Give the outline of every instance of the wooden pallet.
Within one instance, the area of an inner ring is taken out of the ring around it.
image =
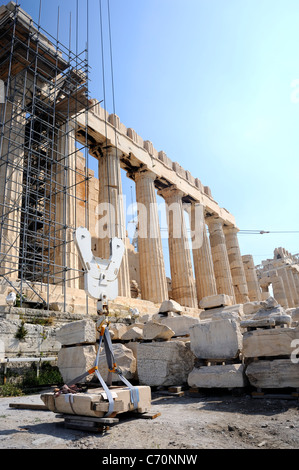
[[[99,432],[103,433],[109,430],[111,426],[115,425],[119,423],[120,419],[115,417],[111,418],[110,417],[106,418],[105,417],[101,418],[87,416],[63,414],[59,414],[55,417],[64,419],[64,426],[69,429],[74,429],[83,431],[94,432]],[[153,412],[139,413],[134,411],[132,412],[122,413],[120,416],[124,418],[129,416],[129,417],[141,419],[154,419],[160,416],[162,414],[159,412]]]
[[[163,396],[177,397],[181,397],[185,395],[185,393],[183,389],[182,391],[183,386],[172,386],[168,387],[163,387],[161,390],[160,386],[155,392],[156,393]]]
[[[45,405],[28,403],[10,403],[9,406],[11,408],[19,409],[36,410],[49,411],[47,407]]]
[[[188,395],[192,397],[199,397],[197,398],[207,397],[211,395],[227,393],[232,395],[233,396],[239,396],[239,395],[244,393],[244,390],[246,390],[246,387],[215,387],[209,388],[201,387],[203,388],[197,387],[190,387],[187,392]]]
[[[99,432],[103,433],[110,429],[110,426],[118,423],[120,419],[116,418],[100,418],[87,416],[59,414],[55,417],[64,419],[64,426],[69,429],[73,429],[92,432]]]
[[[298,400],[299,402],[299,389],[294,389],[293,391],[287,392],[282,392],[264,389],[259,389],[259,388],[254,391],[251,392],[252,399],[253,398],[269,399],[273,399]]]
[[[220,366],[239,364],[242,363],[242,358],[241,353],[238,357],[230,359],[215,359],[211,358],[209,359],[197,358],[195,367],[207,367],[219,365]]]

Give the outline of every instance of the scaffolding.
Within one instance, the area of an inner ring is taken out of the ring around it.
[[[82,129],[82,112],[86,117],[86,130],[88,125],[88,108],[90,104],[88,88],[89,76],[88,54],[87,49],[79,53],[71,50],[49,34],[15,3],[0,7],[0,83],[2,92],[0,110],[0,295],[8,287],[17,293],[21,307],[25,299],[24,290],[32,292],[32,299],[44,309],[49,309],[52,286],[60,286],[62,297],[65,305],[67,288],[81,288],[83,275],[73,241],[73,231],[77,227],[79,210],[80,220],[88,229],[88,144],[76,139],[77,120],[79,115]],[[85,165],[78,164],[81,155],[85,158]]]

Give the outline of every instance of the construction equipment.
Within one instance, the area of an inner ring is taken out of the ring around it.
[[[108,413],[104,417],[109,417],[114,411],[114,398],[109,388],[112,384],[112,373],[117,374],[121,381],[129,387],[131,395],[131,402],[134,406],[134,410],[138,408],[139,396],[138,388],[133,386],[123,375],[121,370],[117,366],[114,356],[112,343],[109,331],[107,327],[109,323],[106,318],[109,313],[108,303],[117,297],[118,293],[118,281],[117,277],[123,256],[125,247],[121,239],[115,238],[111,239],[111,257],[107,260],[95,257],[92,252],[91,247],[91,236],[89,232],[86,228],[80,227],[75,231],[74,235],[84,269],[84,288],[87,295],[98,300],[97,308],[99,315],[103,316],[97,323],[97,330],[99,333],[99,340],[98,349],[94,364],[92,368],[66,384],[67,390],[74,385],[83,381],[88,375],[95,374],[106,393],[109,403]],[[108,375],[106,383],[99,372],[98,366],[102,343],[104,344],[108,369]]]
[[[84,289],[87,295],[98,300],[97,309],[99,314],[108,313],[108,304],[109,300],[114,300],[118,294],[118,279],[117,279],[125,248],[122,240],[118,238],[113,238],[110,243],[111,257],[107,260],[93,256],[91,245],[91,236],[89,232],[86,228],[80,227],[74,233],[75,239],[79,252],[84,271]]]

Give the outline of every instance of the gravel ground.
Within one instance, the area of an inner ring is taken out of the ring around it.
[[[186,392],[183,397],[165,396],[158,392],[152,392],[152,412],[160,412],[160,416],[154,419],[141,419],[126,415],[119,415],[120,421],[103,434],[67,429],[64,425],[64,419],[49,411],[10,408],[11,403],[43,404],[39,394],[20,397],[0,398],[0,449],[103,449],[112,451],[118,449],[146,449],[156,451],[163,449],[196,451],[202,449],[299,449],[299,404],[298,399],[287,400],[283,399],[253,398],[248,393],[237,397],[229,393],[210,393],[204,396],[191,396]]]

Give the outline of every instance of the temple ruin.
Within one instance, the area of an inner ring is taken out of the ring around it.
[[[2,324],[18,315],[18,307],[26,318],[36,312],[42,315],[57,314],[57,323],[67,323],[88,316],[92,319],[97,313],[96,301],[87,297],[83,286],[83,273],[73,235],[75,229],[80,226],[88,228],[92,237],[92,249],[96,257],[107,259],[110,255],[109,241],[113,235],[122,239],[126,247],[119,274],[119,297],[111,304],[111,313],[117,320],[111,326],[114,341],[139,343],[131,346],[131,353],[120,348],[120,357],[127,355],[131,363],[139,353],[135,370],[127,369],[133,377],[151,385],[172,385],[189,380],[190,386],[244,386],[244,362],[238,357],[243,347],[242,333],[247,334],[247,351],[252,337],[251,329],[283,325],[287,328],[272,329],[281,336],[291,329],[298,335],[299,279],[299,260],[280,247],[276,249],[273,260],[267,260],[256,269],[252,255],[241,255],[238,239],[238,229],[234,216],[214,200],[211,189],[163,152],[155,149],[154,144],[123,123],[118,115],[108,113],[97,99],[88,95],[89,68],[86,50],[76,54],[51,37],[14,2],[0,8],[0,83],[4,98],[0,105],[1,124],[0,147],[0,311]],[[122,184],[123,171],[135,188],[138,209],[137,248],[130,243],[127,232]],[[171,279],[167,279],[162,243],[157,196],[165,200]],[[10,350],[3,329],[1,334],[6,356],[14,357],[19,354],[34,355],[34,350],[18,348]],[[162,372],[152,368],[160,359],[164,361],[167,378],[157,375]],[[178,360],[183,373],[173,376],[171,363]],[[90,157],[97,160],[98,175],[89,168]],[[57,353],[60,348],[54,340],[51,347],[42,351]],[[204,367],[192,369],[195,357],[204,361]],[[17,295],[15,303],[7,306],[7,298],[10,293]],[[138,310],[137,321],[127,315],[134,309]],[[299,388],[297,373],[296,379],[284,382]],[[223,331],[231,347],[221,343]],[[292,353],[288,345],[278,356]],[[67,369],[65,356],[61,361],[62,369]],[[265,356],[276,356],[273,348]],[[186,223],[186,214],[189,218],[190,236]],[[274,300],[268,289],[272,285]],[[88,367],[86,356],[82,367]],[[253,358],[251,349],[246,357]],[[191,337],[191,349],[186,343]]]
[[[202,298],[218,294],[230,295],[233,304],[249,301],[247,283],[237,237],[238,230],[233,216],[213,199],[210,189],[162,151],[158,152],[150,141],[144,140],[132,129],[124,126],[117,115],[109,115],[96,100],[87,100],[87,65],[84,55],[75,56],[69,51],[61,51],[45,37],[41,29],[16,5],[10,2],[7,7],[1,6],[1,36],[4,43],[1,55],[1,79],[5,86],[5,101],[1,106],[2,119],[1,146],[1,267],[2,295],[6,294],[4,286],[17,288],[18,292],[29,289],[49,306],[51,286],[59,286],[67,304],[67,289],[80,289],[80,271],[76,249],[72,240],[72,230],[78,226],[88,226],[94,239],[94,251],[103,258],[108,257],[108,238],[98,238],[95,221],[98,204],[110,203],[115,210],[115,221],[111,231],[125,240],[124,210],[122,199],[121,167],[135,183],[137,203],[148,209],[147,214],[138,218],[139,233],[146,232],[150,223],[151,234],[139,236],[138,251],[141,299],[161,303],[168,298],[168,294],[156,199],[156,191],[164,199],[168,207],[174,202],[178,207],[177,217],[181,219],[182,236],[175,236],[171,210],[168,219],[172,292],[172,298],[186,307],[197,308]],[[204,218],[203,243],[189,252],[183,211],[188,210],[191,220],[198,206],[203,206]],[[119,278],[119,296],[130,298],[130,278],[128,256],[126,251]],[[97,158],[100,178],[96,179],[88,167],[88,154]],[[195,280],[191,269],[194,262]],[[205,228],[209,227],[209,239]],[[48,289],[46,297],[41,293]]]
[[[279,247],[274,250],[274,255],[273,259],[269,259],[262,261],[261,265],[256,267],[260,286],[264,296],[269,296],[269,286],[272,285],[273,293],[275,298],[285,309],[298,307],[299,303],[298,293],[299,291],[299,259],[298,255],[293,255],[283,248]]]

